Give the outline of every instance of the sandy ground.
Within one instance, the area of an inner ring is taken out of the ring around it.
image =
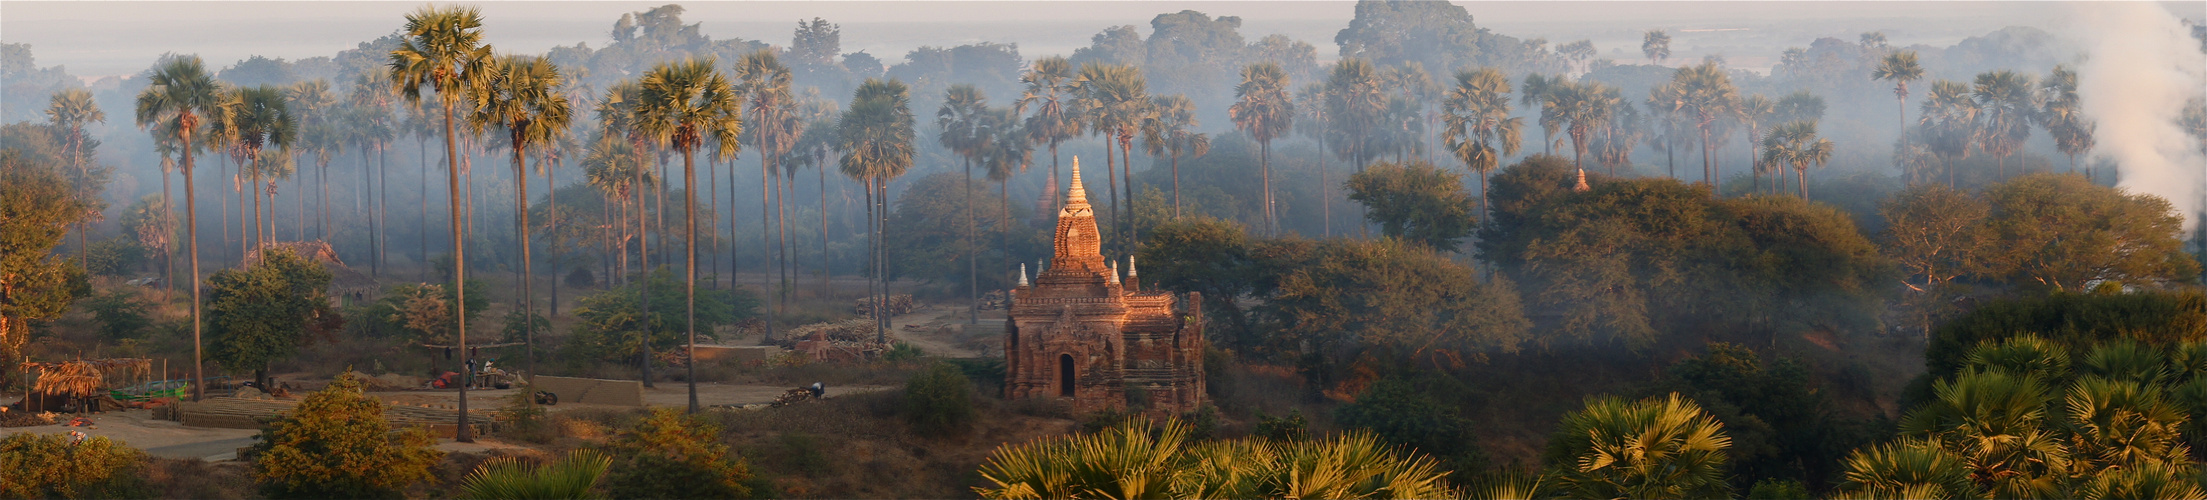
[[[237,448],[251,445],[257,430],[186,427],[179,422],[153,419],[151,410],[127,410],[88,415],[94,424],[89,427],[69,427],[64,425],[68,420],[67,415],[56,419],[64,424],[28,427],[12,427],[0,428],[0,436],[22,433],[53,434],[65,434],[73,430],[81,431],[90,436],[107,437],[146,451],[155,456],[170,458],[202,458],[234,453]]]
[[[697,386],[700,405],[737,406],[768,403],[795,386],[701,383]],[[457,391],[376,391],[367,394],[387,403],[418,406],[426,405],[444,407],[457,406],[459,399]],[[660,382],[654,387],[644,389],[644,401],[648,407],[686,407],[688,402],[687,385],[679,382]],[[519,389],[500,390],[470,390],[467,395],[470,409],[492,409],[505,405]],[[584,409],[616,409],[628,407],[563,402],[547,409],[554,412]],[[827,387],[830,396],[887,389],[883,386]]]

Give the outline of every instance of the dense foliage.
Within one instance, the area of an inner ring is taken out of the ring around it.
[[[686,344],[684,327],[688,312],[685,308],[683,283],[663,267],[642,280],[582,298],[572,312],[577,319],[565,348],[578,360],[633,360],[643,349],[644,332],[648,331],[652,351],[661,352]],[[749,289],[729,290],[698,289],[695,315],[698,337],[702,340],[718,339],[716,328],[746,320],[756,316],[759,300]],[[640,291],[648,288],[650,294],[648,310],[644,306]]]
[[[400,498],[405,487],[432,478],[431,470],[445,454],[433,448],[435,440],[426,429],[415,427],[394,432],[384,415],[384,403],[366,395],[358,377],[347,371],[323,389],[307,396],[298,406],[264,428],[257,444],[250,451],[254,479],[260,484],[262,493],[272,498]]]
[[[974,488],[985,499],[1093,498],[1436,498],[1456,496],[1433,461],[1419,453],[1402,451],[1362,432],[1308,440],[1274,440],[1258,438],[1193,443],[1189,425],[1173,419],[1156,426],[1145,419],[1134,419],[1091,434],[1056,437],[1000,447],[979,472],[988,485]]]
[[[605,479],[606,490],[615,498],[748,498],[752,492],[745,482],[751,475],[744,461],[730,453],[728,446],[719,440],[720,426],[698,416],[682,414],[678,409],[660,408],[614,437],[602,449],[614,460]]]
[[[256,380],[266,388],[269,381],[266,371],[270,363],[293,353],[313,336],[333,334],[342,327],[342,318],[333,309],[325,291],[333,275],[318,263],[299,256],[287,249],[273,248],[262,251],[260,261],[247,268],[220,271],[209,277],[206,312],[211,359],[229,369],[254,372]]]
[[[900,410],[906,420],[925,435],[963,435],[973,423],[976,413],[972,399],[973,385],[957,366],[946,363],[935,363],[913,376],[905,385]]]
[[[9,471],[0,475],[0,498],[13,499],[53,498],[57,499],[138,497],[154,494],[145,490],[139,473],[146,458],[143,452],[106,437],[95,437],[80,440],[66,435],[19,432],[0,438],[0,470]]]

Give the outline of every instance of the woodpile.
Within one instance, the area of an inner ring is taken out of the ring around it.
[[[892,315],[908,314],[914,311],[916,307],[916,303],[910,294],[893,294],[888,297],[887,311]],[[854,313],[862,315],[870,315],[872,310],[872,298],[861,298],[855,300]]]
[[[264,422],[292,409],[299,403],[295,400],[269,399],[249,399],[222,397],[180,404],[168,415],[180,421],[186,426],[219,428],[260,429]],[[395,427],[418,425],[428,426],[434,434],[451,434],[458,418],[456,408],[445,405],[416,406],[395,404],[385,405],[383,417]],[[495,410],[470,410],[469,421],[479,429],[488,431],[498,420]]]

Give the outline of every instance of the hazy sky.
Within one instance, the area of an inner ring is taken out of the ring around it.
[[[1554,42],[1591,38],[1606,58],[1638,58],[1638,33],[1656,26],[1673,30],[1674,58],[1721,52],[1741,66],[1764,65],[1786,46],[1803,46],[1823,35],[1851,38],[1864,31],[1883,30],[1894,44],[1945,44],[2007,26],[2034,26],[2057,32],[2070,6],[2052,2],[1463,2],[1480,26],[1518,37],[1545,37]],[[893,63],[915,46],[1018,41],[1025,56],[1068,53],[1106,26],[1132,24],[1146,32],[1150,17],[1190,8],[1217,16],[1241,16],[1244,36],[1253,39],[1277,32],[1318,45],[1321,59],[1331,59],[1336,49],[1331,37],[1353,17],[1353,1],[1096,2],[1092,1],[960,2],[920,1],[837,1],[803,2],[742,1],[738,2],[683,2],[685,23],[703,23],[702,32],[716,39],[736,37],[786,44],[795,20],[819,16],[842,25],[844,51],[865,50]],[[421,2],[52,2],[0,1],[0,41],[31,44],[40,66],[65,65],[73,75],[92,77],[138,72],[164,52],[195,53],[222,67],[252,55],[293,59],[330,55],[395,30]],[[506,52],[541,52],[552,46],[585,42],[602,47],[612,23],[623,13],[644,10],[671,2],[465,2],[483,8],[489,41]],[[2185,18],[2207,17],[2207,2],[2183,2],[2164,5]]]

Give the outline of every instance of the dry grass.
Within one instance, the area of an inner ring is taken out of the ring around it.
[[[986,397],[978,399],[980,417],[973,431],[957,438],[931,439],[917,435],[895,414],[900,392],[888,391],[833,398],[817,403],[772,410],[727,412],[720,415],[726,430],[725,439],[751,461],[755,472],[770,480],[789,498],[971,498],[971,487],[982,484],[975,472],[1000,444],[1023,442],[1044,436],[1070,432],[1078,425],[1069,419],[1035,416],[1015,411],[1014,405]]]
[[[251,498],[257,495],[250,474],[249,465],[243,462],[207,462],[195,459],[150,458],[143,472],[149,490],[159,494],[158,498],[217,500]]]

